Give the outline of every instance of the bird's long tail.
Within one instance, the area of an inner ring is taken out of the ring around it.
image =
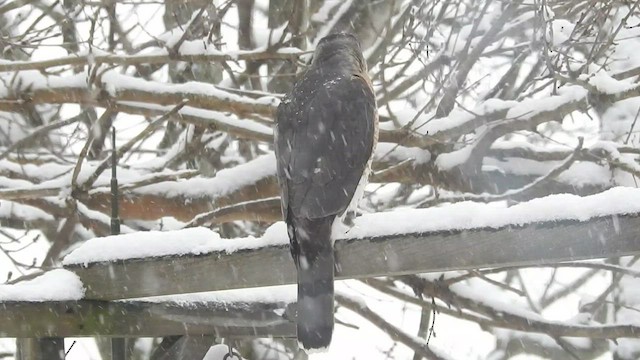
[[[334,217],[319,219],[296,221],[295,232],[300,251],[297,263],[298,286],[297,325],[297,334],[299,345],[307,351],[321,351],[327,348],[331,341],[334,323],[334,258],[333,245],[331,239],[331,230]]]

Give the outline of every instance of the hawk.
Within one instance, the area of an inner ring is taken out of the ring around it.
[[[373,150],[377,141],[377,112],[376,101],[358,39],[349,33],[336,33],[324,37],[317,45],[310,67],[279,105],[276,114],[275,149],[277,160],[277,175],[281,190],[281,206],[290,241],[290,249],[297,271],[298,297],[297,334],[299,344],[306,350],[320,350],[329,347],[333,330],[334,316],[334,261],[333,242],[346,214],[353,211],[362,194],[367,181]]]

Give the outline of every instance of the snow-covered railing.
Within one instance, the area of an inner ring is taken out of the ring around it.
[[[101,335],[106,336],[156,337],[178,335],[214,335],[220,337],[290,337],[295,335],[295,312],[294,307],[296,290],[294,286],[263,289],[252,289],[134,299],[119,301],[85,300],[83,285],[73,273],[57,268],[31,280],[22,281],[13,285],[0,285],[0,337],[60,337]]]
[[[343,238],[336,241],[337,279],[358,278],[480,268],[550,264],[560,262],[640,254],[640,190],[628,188],[615,188],[593,196],[555,195],[507,207],[466,202],[437,208],[399,211],[365,215],[357,219],[354,227]],[[85,298],[104,300],[291,284],[295,281],[295,270],[290,257],[284,225],[280,222],[271,227],[262,238],[222,239],[212,231],[202,228],[173,231],[130,234],[90,240],[64,258],[64,267],[78,275],[86,289]]]
[[[286,309],[270,303],[235,303],[203,302],[189,303],[130,301],[115,302],[87,300],[77,301],[31,302],[0,302],[0,337],[16,337],[20,338],[41,337],[76,337],[93,336],[142,337],[157,337],[181,335],[214,335],[218,337],[268,337],[285,338],[295,336],[295,323],[278,314]]]
[[[94,239],[77,248],[64,259],[64,269],[50,271],[34,279],[0,287],[0,336],[25,337],[110,335],[115,336],[150,336],[215,334],[222,337],[289,337],[294,335],[295,303],[295,285],[257,289],[246,288],[290,284],[296,279],[289,252],[284,225],[277,222],[261,238],[223,239],[216,233],[205,228],[192,228],[174,231],[136,233]],[[553,264],[559,262],[640,254],[640,189],[614,188],[594,196],[555,195],[512,206],[463,202],[435,208],[363,215],[356,220],[355,225],[336,245],[338,279],[376,277],[452,270]],[[637,328],[623,328],[615,337],[635,336]],[[561,334],[573,334],[582,329],[563,329]]]

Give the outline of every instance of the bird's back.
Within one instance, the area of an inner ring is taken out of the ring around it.
[[[320,41],[310,68],[279,105],[276,116],[275,147],[283,213],[287,225],[293,259],[296,265],[298,278],[298,316],[297,320],[298,340],[305,349],[318,349],[329,346],[333,329],[333,293],[334,263],[332,229],[335,221],[341,217],[355,198],[358,186],[362,184],[375,142],[376,114],[375,99],[357,41],[351,36],[333,35],[329,38]]]

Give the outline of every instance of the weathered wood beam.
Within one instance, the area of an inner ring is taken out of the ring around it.
[[[36,338],[53,336],[60,337],[104,336],[155,337],[178,335],[213,335],[223,337],[288,337],[295,336],[295,324],[287,318],[295,319],[295,311],[289,304],[269,303],[237,303],[205,302],[187,303],[131,301],[113,302],[86,300],[76,301],[33,302],[0,302],[0,337]]]
[[[496,229],[481,229],[402,234],[361,239],[348,239],[336,242],[337,279],[386,276],[454,270],[555,263],[559,262],[640,254],[640,213],[593,218],[585,222],[570,220],[541,222],[522,226],[513,226]],[[287,246],[281,245],[239,251],[229,254],[221,252],[187,256],[171,256],[66,266],[79,276],[86,288],[86,298],[104,300],[288,284],[295,283],[296,273]]]

